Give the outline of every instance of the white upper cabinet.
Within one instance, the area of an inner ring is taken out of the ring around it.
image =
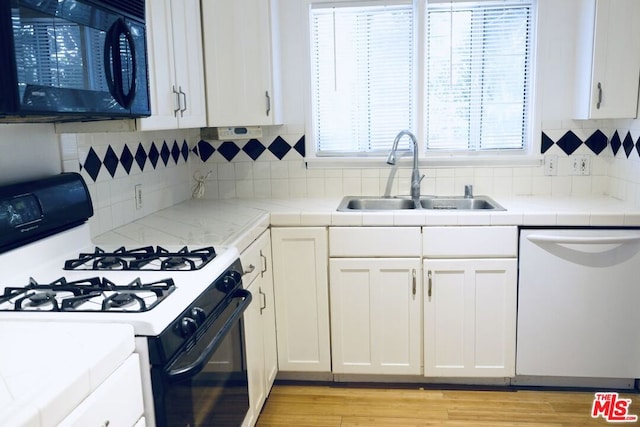
[[[580,119],[633,118],[637,116],[638,95],[640,71],[640,1],[636,0],[581,0],[578,33],[576,37],[577,46],[576,59],[576,101],[574,118]]]
[[[147,49],[148,53],[150,97],[152,116],[138,120],[139,130],[150,130],[206,127],[206,111],[200,6],[199,0],[146,0]]]
[[[276,66],[278,49],[274,48],[276,39],[274,31],[277,27],[274,20],[277,15],[276,0],[207,0],[202,2],[207,109],[208,127],[229,126],[272,125],[279,124],[278,101],[279,95],[278,71]]]

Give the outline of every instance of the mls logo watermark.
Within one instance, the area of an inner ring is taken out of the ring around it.
[[[639,416],[628,413],[631,402],[631,399],[620,398],[618,392],[596,392],[594,399],[591,414],[592,419],[593,418],[603,417],[607,422],[637,422]]]

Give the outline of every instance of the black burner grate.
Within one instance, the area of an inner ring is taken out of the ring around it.
[[[216,252],[212,246],[191,250],[186,246],[174,252],[168,250],[160,246],[145,246],[140,248],[130,249],[121,247],[109,253],[97,246],[92,253],[80,253],[78,258],[67,260],[64,266],[64,270],[140,270],[163,271],[187,271],[200,269],[216,257]]]
[[[176,288],[173,279],[164,279],[159,281],[144,283],[138,278],[125,285],[118,285],[105,278],[92,277],[70,282],[63,278],[47,284],[41,284],[32,279],[26,287],[8,287],[4,289],[4,294],[0,296],[0,311],[72,311],[93,312],[97,311],[142,312],[150,310],[166,298]],[[97,300],[99,305],[89,309],[83,308],[90,300]]]

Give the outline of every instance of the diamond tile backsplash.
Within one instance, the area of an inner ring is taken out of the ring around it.
[[[389,186],[390,168],[382,162],[380,168],[307,168],[305,161],[305,134],[288,131],[270,135],[268,130],[263,137],[240,141],[219,141],[203,139],[199,129],[174,131],[60,135],[64,170],[77,170],[84,176],[94,200],[96,215],[91,221],[92,233],[96,235],[191,197],[195,182],[194,176],[206,177],[204,198],[340,197],[344,195],[358,195],[405,194],[410,185],[410,168],[399,168]],[[615,197],[640,203],[640,181],[632,171],[640,167],[640,138],[634,130],[578,129],[569,130],[548,129],[542,132],[540,150],[542,156],[553,154],[558,156],[558,176],[546,176],[542,166],[527,166],[421,167],[426,177],[422,183],[422,194],[459,194],[466,184],[473,184],[476,194],[489,194],[496,197],[530,195],[553,196],[584,196],[610,194]],[[591,170],[589,176],[573,176],[570,170],[570,158],[575,155],[590,155]],[[134,188],[141,184],[143,199],[143,207],[136,210]],[[624,163],[636,162],[632,167]]]
[[[570,130],[565,133],[554,142],[544,131],[542,134],[541,153],[544,154],[555,145],[561,149],[564,154],[571,155],[579,148],[584,145],[592,152],[589,154],[600,155],[609,145],[611,148],[611,155],[616,156],[621,146],[623,147],[626,156],[628,159],[635,148],[640,157],[640,137],[634,140],[630,130],[623,134],[623,139],[621,139],[619,130],[615,130],[610,139],[601,129],[596,130],[583,141],[580,137]]]
[[[95,215],[90,220],[92,235],[97,235],[189,198],[192,185],[192,176],[189,164],[190,148],[196,145],[199,138],[199,129],[184,131],[92,133],[93,134],[63,134],[60,138],[63,155],[63,170],[80,172],[88,185],[94,204]],[[135,187],[139,185],[142,193],[142,207],[136,208]]]

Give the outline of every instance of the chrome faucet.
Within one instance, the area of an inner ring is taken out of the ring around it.
[[[402,137],[406,135],[410,137],[412,143],[413,155],[413,168],[411,178],[411,183],[410,192],[412,200],[416,200],[420,198],[420,183],[424,176],[423,174],[421,177],[418,167],[418,147],[416,138],[413,133],[408,130],[402,130],[397,135],[394,140],[392,148],[386,161],[387,164],[392,165],[396,165],[396,152],[399,141]]]

